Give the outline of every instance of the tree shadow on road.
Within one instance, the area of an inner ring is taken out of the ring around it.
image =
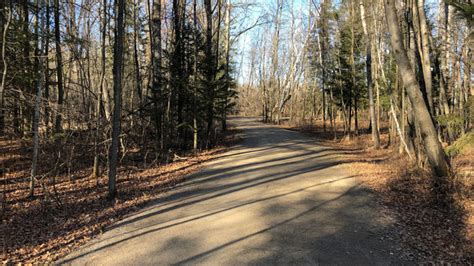
[[[245,130],[244,141],[229,153],[222,156],[222,160],[232,160],[238,158],[239,164],[221,166],[219,163],[190,177],[189,181],[182,183],[144,210],[108,228],[108,230],[120,229],[119,233],[107,238],[102,238],[84,247],[83,252],[67,258],[60,263],[69,263],[81,258],[95,254],[134,239],[215,216],[230,211],[265,202],[268,207],[261,212],[262,217],[279,217],[279,211],[293,208],[278,199],[301,193],[323,186],[330,186],[350,180],[355,185],[347,187],[347,191],[340,193],[329,199],[316,194],[311,197],[301,199],[298,203],[304,210],[288,218],[284,218],[250,234],[241,236],[204,251],[200,248],[205,240],[184,235],[175,237],[162,247],[167,250],[172,250],[176,243],[186,243],[183,248],[187,248],[189,256],[176,263],[181,264],[203,262],[206,258],[250,239],[264,235],[270,239],[259,247],[249,247],[249,249],[266,249],[265,256],[251,259],[252,264],[312,264],[319,262],[351,262],[343,258],[353,259],[355,263],[364,264],[373,259],[380,262],[385,262],[390,259],[389,251],[380,247],[379,241],[387,225],[377,221],[372,199],[368,192],[357,183],[357,176],[342,173],[328,178],[324,176],[325,171],[337,172],[339,166],[356,160],[341,158],[340,154],[356,154],[357,150],[316,146],[312,140],[297,132],[289,132],[281,135],[281,129],[271,128],[267,130],[263,140],[258,128]],[[232,194],[277,184],[282,185],[286,182],[296,182],[304,178],[306,185],[294,190],[270,195],[253,195],[247,199],[234,202],[224,197]],[[320,218],[326,208],[336,208],[341,211],[331,211],[329,217]],[[268,157],[268,160],[253,162],[252,157]],[[214,206],[210,200],[221,199],[224,203]],[[186,213],[191,206],[196,206],[197,213]],[[295,235],[287,234],[295,225],[298,230]],[[153,217],[152,224],[143,221]],[[203,211],[197,206],[205,206]],[[157,246],[155,252],[161,252]],[[286,245],[289,250],[282,250]],[[358,230],[365,231],[361,235]]]
[[[242,245],[237,253],[232,255],[232,259],[225,260],[225,263],[230,263],[252,265],[304,265],[327,264],[360,265],[393,264],[401,261],[395,255],[395,250],[399,250],[395,243],[384,236],[386,231],[390,224],[378,221],[374,209],[372,198],[367,196],[367,191],[357,184],[348,189],[345,193],[326,201],[310,200],[303,202],[307,207],[305,211],[250,234],[241,236],[210,249],[196,253],[175,263],[179,265],[184,264],[198,264],[205,263],[207,258],[214,256],[220,256],[234,246]],[[277,215],[280,210],[293,207],[285,204],[270,205],[268,212]],[[246,241],[260,237],[266,240],[258,246],[245,245]],[[325,217],[326,209],[331,209],[336,204],[340,210]],[[195,241],[195,248],[199,247],[199,240]]]

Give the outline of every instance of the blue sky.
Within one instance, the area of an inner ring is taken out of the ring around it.
[[[255,44],[254,39],[262,34],[264,25],[249,31],[240,37],[238,41],[234,44],[233,48],[235,52],[234,59],[237,67],[242,66],[241,75],[238,76],[238,81],[241,82],[246,79],[247,71],[248,73],[249,55],[249,49]],[[247,18],[234,29],[234,33],[239,31],[251,25],[260,17],[266,15],[271,16],[272,9],[276,6],[277,0],[236,0],[231,2],[236,5],[243,4],[251,4],[252,7],[247,14]],[[312,1],[314,10],[314,4],[318,6],[321,0],[284,0],[286,4],[293,3],[294,5],[294,9],[300,11],[300,16],[307,17],[308,11],[309,1]],[[438,7],[438,0],[425,0],[425,6],[427,10],[427,18],[432,21],[437,19]],[[333,4],[338,5],[341,0],[333,0]],[[236,15],[240,10],[234,10],[234,15]]]

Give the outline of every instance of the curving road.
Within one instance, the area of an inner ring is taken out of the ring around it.
[[[242,130],[243,141],[182,184],[163,196],[161,200],[148,208],[112,226],[109,230],[86,246],[58,262],[62,264],[85,265],[151,265],[174,264],[234,265],[246,264],[297,265],[307,264],[376,265],[398,264],[395,244],[384,240],[383,233],[389,222],[382,218],[371,194],[362,188],[359,181],[344,164],[344,151],[322,146],[309,137],[302,134],[259,123],[252,119],[236,118],[230,122]]]

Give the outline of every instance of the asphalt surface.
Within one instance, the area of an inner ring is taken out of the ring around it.
[[[160,201],[130,217],[113,225],[103,234],[85,246],[61,260],[58,264],[87,265],[157,265],[180,264],[220,265],[372,265],[404,264],[397,260],[396,245],[383,236],[390,222],[381,215],[372,195],[361,186],[361,182],[345,164],[344,154],[352,151],[329,148],[321,145],[311,138],[300,133],[262,124],[247,118],[235,118],[230,122],[241,130],[242,141],[219,158],[207,164],[203,170],[191,176],[188,181],[181,184],[164,195]]]

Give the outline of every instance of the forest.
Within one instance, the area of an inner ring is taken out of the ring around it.
[[[472,50],[472,6],[471,2],[440,2],[434,11],[434,4],[425,5],[423,1],[402,1],[396,10],[392,20],[388,20],[391,13],[384,14],[384,3],[380,1],[365,3],[358,1],[341,1],[337,6],[329,0],[316,5],[311,1],[303,7],[288,6],[284,1],[278,1],[270,12],[275,15],[272,22],[262,29],[258,38],[253,39],[254,45],[249,51],[248,67],[240,93],[239,109],[249,114],[263,114],[263,120],[279,124],[283,116],[300,125],[310,124],[320,119],[325,131],[332,132],[335,136],[339,126],[343,132],[343,138],[352,138],[367,128],[371,131],[374,149],[380,148],[381,124],[388,123],[391,137],[400,139],[391,142],[398,142],[402,151],[422,165],[428,161],[439,176],[447,175],[449,166],[441,150],[440,143],[452,143],[471,129],[472,117],[472,73],[471,68]],[[302,17],[299,8],[307,8],[308,17]],[[368,126],[361,126],[361,120],[370,122]],[[436,12],[436,19],[427,19]],[[399,25],[394,29],[389,29],[390,25]]]
[[[417,251],[419,261],[446,261],[463,264],[472,261],[474,205],[472,174],[474,170],[474,89],[472,82],[474,3],[470,0],[186,0],[0,0],[0,163],[2,259],[4,263],[40,263],[56,261],[108,230],[109,226],[161,199],[164,192],[171,193],[193,174],[224,158],[237,147],[245,146],[253,128],[239,122],[242,117],[253,118],[266,127],[291,130],[316,138],[321,145],[331,145],[344,156],[343,150],[357,151],[372,159],[370,165],[384,170],[364,174],[373,178],[388,169],[394,170],[378,180],[379,188],[390,182],[396,186],[389,194],[377,189],[383,202],[390,194],[390,208],[411,214],[428,213],[421,220],[422,226],[410,227],[420,221],[403,213],[400,219],[409,224],[403,244],[415,249],[429,242],[429,230],[437,230],[439,236]],[[405,240],[418,233],[424,235],[422,240]]]

